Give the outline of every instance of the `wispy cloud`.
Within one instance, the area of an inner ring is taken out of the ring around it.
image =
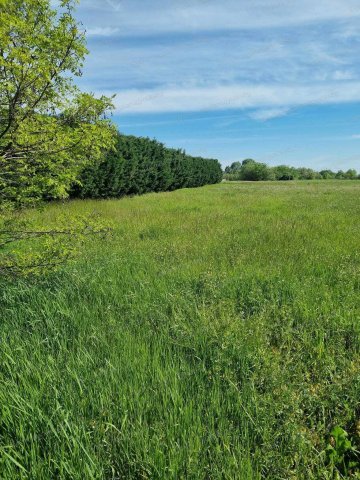
[[[249,117],[255,120],[264,121],[266,121],[275,118],[285,116],[290,110],[290,108],[284,107],[279,107],[281,108],[263,109],[258,110],[249,113]]]
[[[290,156],[303,156],[301,149],[308,149],[308,159],[325,164],[331,152],[334,164],[339,164],[345,153],[349,158],[358,148],[359,135],[351,135],[360,100],[360,0],[303,0],[296,2],[285,0],[164,0],[83,0],[77,14],[87,31],[90,54],[86,62],[84,75],[78,80],[82,89],[107,94],[116,93],[116,119],[129,133],[154,136],[175,146],[183,146],[198,153],[230,159],[257,155],[261,158],[277,155],[276,162],[287,161]],[[287,121],[271,121],[284,115],[288,116]],[[294,149],[294,141],[298,142],[297,153]],[[220,131],[226,138],[217,137]],[[346,110],[348,118],[341,116]],[[334,149],[335,142],[342,145]],[[209,144],[212,150],[206,153]]]
[[[115,102],[117,111],[124,113],[188,112],[234,109],[261,109],[258,113],[252,113],[252,119],[265,120],[277,116],[286,114],[289,108],[307,105],[319,105],[360,101],[360,82],[342,82],[320,86],[316,84],[304,85],[244,85],[218,86],[199,88],[171,88],[143,90],[127,90],[118,92]]]
[[[86,64],[84,77],[80,80],[84,89],[118,93],[121,99],[119,106],[127,111],[177,111],[230,108],[250,108],[263,109],[286,108],[295,102],[287,100],[290,89],[315,89],[313,94],[301,94],[301,105],[305,96],[313,104],[320,99],[332,101],[329,90],[336,89],[335,101],[357,101],[357,96],[338,91],[354,86],[348,82],[360,79],[360,64],[358,57],[360,42],[350,36],[341,37],[341,32],[354,32],[359,21],[360,5],[357,0],[321,0],[315,5],[308,0],[298,3],[276,0],[224,1],[219,12],[219,3],[212,0],[185,0],[181,3],[155,0],[149,9],[141,0],[121,0],[118,11],[99,0],[89,0],[80,8],[79,16],[88,28],[90,55]],[[280,99],[284,88],[284,101],[269,101],[267,93],[265,101],[249,101],[266,87],[279,89],[273,94]],[[167,32],[158,26],[168,15]],[[257,29],[260,16],[267,28]],[[193,30],[187,28],[187,21],[195,22]],[[194,92],[204,98],[192,98]],[[214,97],[209,98],[208,89]],[[214,14],[214,23],[209,21]]]
[[[153,0],[150,8],[145,8],[142,0],[89,0],[84,3],[83,11],[87,16],[88,21],[96,19],[100,16],[110,25],[120,26],[121,35],[133,35],[180,31],[208,31],[213,30],[267,28],[277,26],[286,26],[337,19],[353,18],[360,15],[360,6],[358,0],[319,0],[315,2],[311,0],[303,0],[299,2],[290,2],[286,0],[227,0],[220,2],[216,0],[187,0],[170,2],[166,0]]]
[[[89,28],[86,32],[87,36],[104,36],[106,37],[111,36],[118,32],[119,29],[116,27],[91,27],[93,28]]]
[[[336,70],[333,75],[333,79],[336,80],[352,80],[356,78],[356,77],[353,72],[352,72],[349,70]]]

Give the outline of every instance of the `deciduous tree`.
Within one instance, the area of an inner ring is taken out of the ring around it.
[[[73,77],[80,76],[84,58],[87,52],[84,33],[72,14],[76,3],[72,0],[60,0],[58,9],[53,8],[49,0],[0,0],[0,193],[0,200],[22,202],[47,197],[58,198],[66,196],[70,185],[85,162],[99,160],[104,149],[110,148],[113,141],[113,130],[105,115],[111,107],[111,99],[104,97],[97,99],[92,94],[83,94],[74,86]]]

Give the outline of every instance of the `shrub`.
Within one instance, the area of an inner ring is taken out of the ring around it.
[[[119,197],[127,195],[174,190],[179,188],[190,187],[196,187],[221,182],[223,173],[220,164],[217,160],[189,156],[182,150],[166,148],[163,144],[155,140],[118,134],[116,150],[108,153],[103,161],[96,165],[89,165],[82,171],[78,181],[72,188],[72,197]]]

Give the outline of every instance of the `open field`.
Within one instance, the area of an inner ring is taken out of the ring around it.
[[[227,183],[194,189],[109,201],[81,201],[50,205],[42,214],[34,213],[34,221],[47,225],[55,222],[60,210],[71,214],[95,211],[114,224],[114,234],[109,240],[88,240],[83,256],[57,274],[33,283],[18,281],[1,288],[0,361],[0,479],[245,479],[317,479],[352,478],[356,473],[328,465],[325,452],[331,429],[336,425],[348,431],[353,446],[359,445],[360,421],[360,181],[314,181],[310,182]]]

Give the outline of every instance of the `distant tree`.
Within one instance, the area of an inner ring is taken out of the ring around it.
[[[269,180],[273,179],[273,172],[266,164],[257,162],[252,160],[250,161],[244,161],[241,168],[240,177],[241,180],[252,181],[262,181]]]
[[[319,173],[321,177],[321,178],[326,179],[331,179],[335,178],[335,174],[336,175],[333,171],[329,170],[321,170]]]
[[[266,164],[258,162],[252,159],[246,159],[241,162],[235,162],[225,169],[225,179],[234,180],[256,181],[261,180],[274,180],[274,175],[271,168],[269,168]]]
[[[312,180],[320,177],[319,173],[309,168],[305,168],[303,167],[297,169],[297,178],[301,180]]]
[[[360,177],[354,169],[350,169],[346,172],[339,170],[336,174],[330,170],[323,170],[318,172],[310,168],[300,167],[301,168],[296,168],[285,165],[270,167],[263,163],[259,163],[252,159],[246,159],[242,162],[235,162],[226,168],[225,171],[224,178],[231,181],[242,180],[252,181],[263,180],[293,180],[297,179],[302,180],[325,179],[337,178],[338,179],[355,179]]]
[[[357,174],[356,170],[352,169],[350,169],[345,172],[345,178],[351,180],[353,180],[357,178]]]
[[[297,178],[298,178],[298,173],[295,168],[284,165],[280,165],[280,166],[273,167],[273,170],[275,177],[276,180],[293,180]]]
[[[336,173],[335,178],[338,179],[343,179],[347,178],[345,176],[345,172],[341,170],[340,170]]]
[[[249,159],[244,159],[242,162],[242,166],[244,166],[248,164],[257,163],[255,160],[251,159],[247,158]]]
[[[242,163],[238,161],[235,162],[233,162],[229,167],[228,165],[225,169],[225,173],[228,174],[234,174],[240,171],[242,166]]]

